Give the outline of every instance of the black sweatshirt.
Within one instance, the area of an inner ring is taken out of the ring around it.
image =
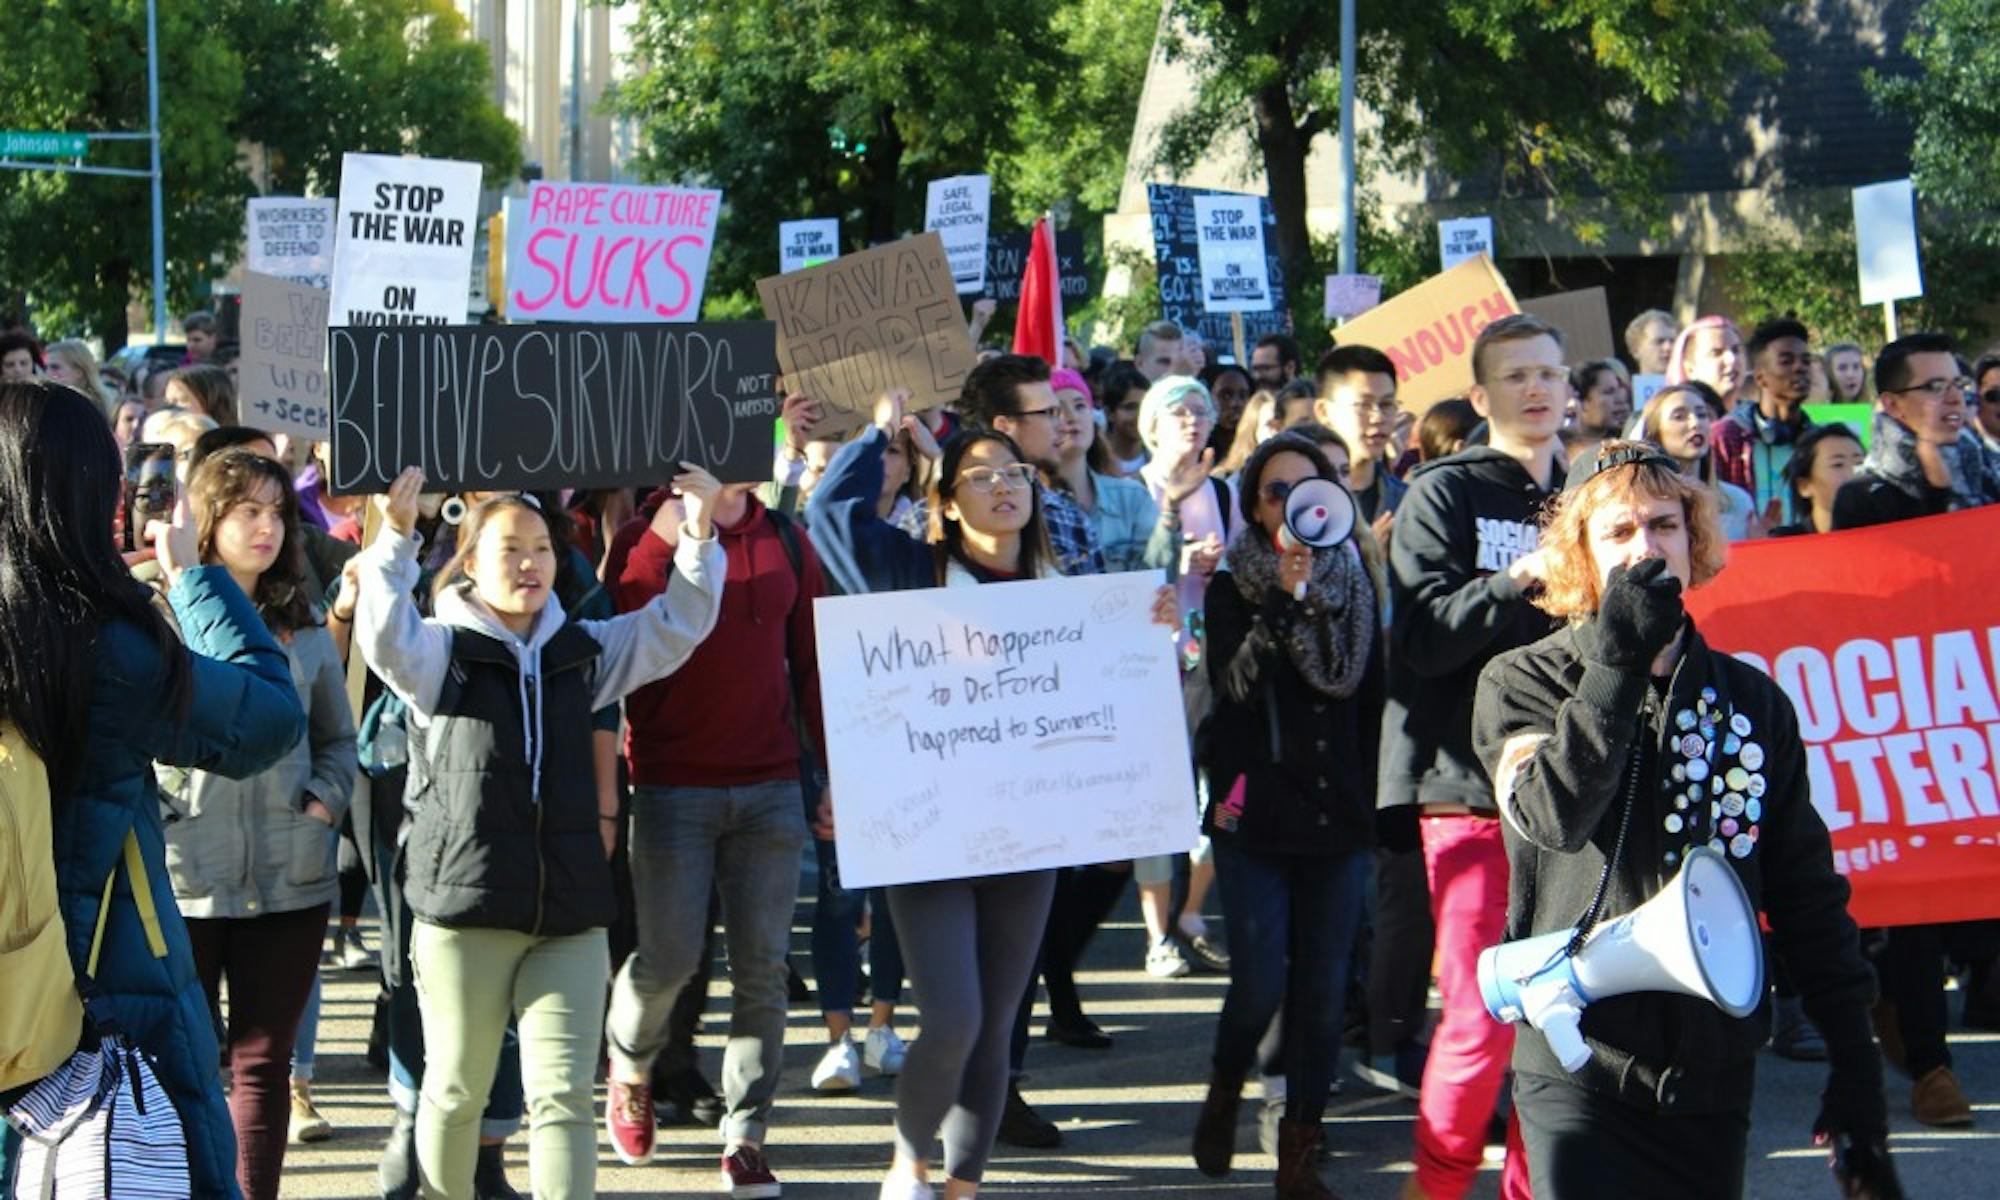
[[[1708,647],[1689,626],[1687,648],[1662,697],[1646,676],[1580,660],[1573,628],[1497,658],[1481,673],[1474,734],[1481,761],[1496,774],[1508,739],[1525,734],[1546,736],[1516,773],[1502,808],[1510,865],[1509,940],[1571,928],[1584,916],[1617,837],[1635,751],[1641,756],[1626,840],[1599,919],[1608,922],[1657,894],[1678,872],[1677,860],[1690,844],[1718,845],[1770,925],[1770,944],[1790,971],[1839,1071],[1846,1072],[1871,1122],[1883,1121],[1880,1064],[1867,1017],[1876,986],[1847,907],[1850,886],[1832,867],[1829,835],[1810,798],[1804,751],[1791,702],[1763,673]],[[1563,1070],[1536,1029],[1519,1026],[1514,1057],[1516,1071],[1563,1079],[1649,1107],[1678,1111],[1749,1112],[1755,1055],[1767,1036],[1768,1008],[1737,1020],[1701,998],[1666,993],[1633,993],[1601,999],[1585,1008],[1581,1026],[1593,1058],[1574,1078]],[[1697,774],[1688,750],[1703,756]]]
[[[1453,802],[1492,812],[1491,784],[1471,749],[1472,696],[1482,667],[1496,654],[1546,636],[1555,625],[1505,573],[1510,564],[1538,547],[1541,513],[1561,481],[1559,463],[1552,486],[1539,485],[1517,460],[1483,445],[1419,467],[1399,508],[1390,545],[1391,641],[1388,703],[1384,716],[1378,803],[1383,809],[1420,802]]]

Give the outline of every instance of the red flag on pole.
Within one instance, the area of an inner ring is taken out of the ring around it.
[[[1061,367],[1064,329],[1059,266],[1052,217],[1044,216],[1035,223],[1020,292],[1020,306],[1012,348],[1013,353],[1041,357],[1053,367]]]

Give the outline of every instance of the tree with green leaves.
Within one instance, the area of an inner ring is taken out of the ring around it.
[[[1656,187],[1666,167],[1660,143],[1682,120],[1720,116],[1726,85],[1745,72],[1774,67],[1765,26],[1776,0],[1433,0],[1358,0],[1357,99],[1380,119],[1358,139],[1362,170],[1422,171],[1478,198],[1604,198],[1617,218],[1640,225],[1658,217]],[[1156,159],[1171,170],[1187,168],[1215,146],[1249,143],[1263,166],[1287,279],[1316,280],[1322,273],[1306,224],[1306,157],[1317,135],[1338,132],[1339,42],[1335,0],[1168,0],[1168,54],[1189,61],[1199,82],[1194,96],[1163,132]],[[1571,209],[1572,228],[1588,242],[1603,237],[1602,217]],[[1318,324],[1317,304],[1302,289],[1292,298],[1300,327]]]
[[[244,233],[244,200],[255,192],[250,167],[267,166],[273,192],[333,194],[342,151],[413,153],[482,161],[490,179],[508,179],[519,162],[519,133],[492,102],[489,59],[449,0],[220,0],[205,6],[162,3],[158,8],[166,256],[170,307],[183,310],[239,253]],[[127,340],[126,307],[150,286],[151,237],[147,180],[0,170],[0,317],[27,319],[45,333],[94,332],[113,350]],[[0,128],[138,132],[146,122],[145,0],[63,0],[25,7],[9,28],[17,53],[0,56]],[[92,143],[88,164],[145,169],[148,147],[134,142]]]
[[[1904,49],[1919,65],[1916,75],[1885,77],[1871,71],[1867,85],[1879,104],[1916,122],[1911,152],[1913,183],[1927,205],[1944,211],[1963,234],[1989,249],[2000,244],[2000,6],[1989,0],[1928,0],[1919,7]]]

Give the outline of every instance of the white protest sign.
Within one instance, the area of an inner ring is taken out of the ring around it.
[[[938,231],[943,242],[958,294],[975,294],[984,290],[985,282],[991,191],[991,177],[983,175],[933,180],[928,184],[925,231]]]
[[[1644,413],[1654,397],[1666,386],[1666,375],[1657,373],[1636,373],[1632,375],[1633,410],[1634,418]]]
[[[839,222],[837,218],[782,221],[779,228],[781,264],[780,273],[784,274],[831,261],[839,256]]]
[[[1203,309],[1211,313],[1268,312],[1273,306],[1263,235],[1261,197],[1225,194],[1206,194],[1193,197]]]
[[[1494,239],[1492,218],[1486,215],[1466,218],[1450,219],[1439,222],[1441,254],[1441,271],[1447,271],[1462,262],[1482,254],[1494,258]]]
[[[479,163],[348,153],[343,156],[331,290],[330,323],[339,326],[402,324],[465,324],[468,318],[471,266],[481,175]]]
[[[255,272],[246,272],[241,295],[241,351],[238,364],[240,418],[245,426],[320,442],[328,438],[328,391],[325,368],[328,320],[328,292],[321,288]]]
[[[1195,800],[1173,638],[1149,619],[1161,572],[1130,573],[826,598],[815,601],[816,637],[841,879],[850,888],[981,876],[1183,852],[1197,839]]]
[[[303,283],[322,289],[329,288],[334,239],[335,203],[332,199],[305,199],[293,197],[252,197],[246,204],[246,270]]]
[[[713,189],[541,181],[532,185],[523,205],[508,209],[506,272],[507,312],[512,320],[612,323],[689,322],[698,320],[723,193]]]
[[[1356,317],[1376,307],[1380,302],[1382,281],[1380,277],[1364,274],[1343,275],[1336,274],[1325,276],[1324,317],[1329,320]]]
[[[1853,204],[1861,301],[1867,306],[1908,298],[1920,297],[1923,293],[1912,180],[1904,179],[1853,188]]]

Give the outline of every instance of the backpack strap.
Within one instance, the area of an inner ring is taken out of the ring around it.
[[[799,543],[798,527],[793,519],[783,512],[767,508],[766,515],[777,534],[793,572],[796,585],[797,602],[810,604],[813,600],[804,593],[803,552]],[[788,615],[785,627],[788,683],[791,693],[793,720],[796,735],[801,746],[806,748],[809,756],[814,755],[817,748],[812,746],[804,721],[795,666],[799,660],[792,638],[792,626]]]
[[[1214,493],[1225,544],[1231,535],[1234,514],[1232,513],[1231,496],[1227,482],[1221,476],[1211,476],[1211,483]]]
[[[155,958],[164,959],[168,953],[144,862],[135,832],[128,830],[122,849],[122,861],[131,884],[131,889],[150,951]],[[93,934],[86,974],[92,977],[96,975],[109,912],[111,907],[118,863],[114,865],[106,880]]]

